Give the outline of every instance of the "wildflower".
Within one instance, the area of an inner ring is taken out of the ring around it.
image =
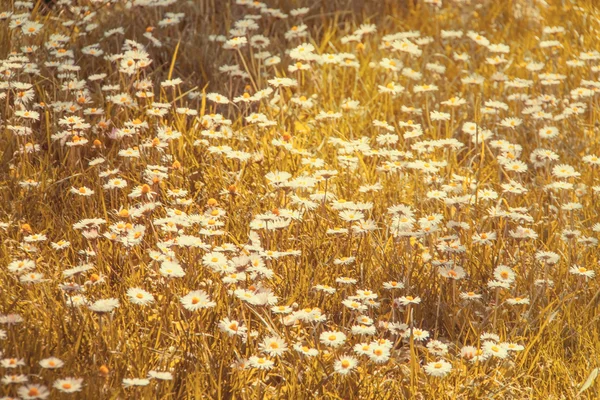
[[[27,384],[29,385],[22,386],[18,388],[17,393],[21,399],[29,400],[38,399],[46,399],[50,394],[46,386],[41,385],[37,384]]]
[[[424,367],[425,372],[429,375],[436,377],[443,377],[447,375],[452,369],[452,365],[444,360],[438,360],[440,361],[431,362],[427,363]]]
[[[0,366],[4,368],[15,368],[26,365],[24,359],[8,358],[0,360]]]
[[[512,269],[508,267],[503,265],[500,265],[494,269],[494,276],[498,281],[502,281],[510,283],[514,282],[516,275]]]
[[[553,175],[558,178],[566,178],[579,177],[580,173],[576,172],[574,168],[572,166],[564,164],[560,164],[553,167],[552,172]]]
[[[295,343],[293,347],[295,351],[296,351],[301,354],[308,357],[312,357],[316,356],[320,353],[317,349],[308,347],[308,346],[303,345],[300,343]]]
[[[151,379],[156,379],[164,381],[167,380],[173,380],[173,377],[172,373],[165,371],[158,371],[152,370],[148,372],[148,378]]]
[[[326,285],[317,285],[313,287],[316,288],[314,289],[330,294],[332,294],[336,292],[336,289],[330,286]]]
[[[411,336],[417,341],[423,341],[427,339],[430,335],[428,331],[417,328],[406,330],[403,336],[406,338],[410,338]]]
[[[25,237],[24,236],[24,241],[27,242],[31,243],[35,242],[39,242],[47,240],[47,238],[45,235],[41,234],[33,234]]]
[[[42,368],[53,369],[60,368],[64,365],[63,361],[59,359],[54,357],[50,357],[50,358],[43,359],[39,361],[39,363]]]
[[[190,311],[194,311],[205,308],[211,308],[217,305],[215,302],[211,301],[206,292],[199,290],[189,292],[186,296],[181,297],[180,300],[184,308]]]
[[[464,292],[459,295],[461,299],[466,300],[477,300],[482,298],[482,295],[474,292]]]
[[[429,352],[435,355],[443,356],[444,355],[448,353],[448,345],[445,344],[437,340],[431,340],[431,341],[427,343],[427,348]]]
[[[524,350],[524,346],[516,343],[503,343],[503,344],[507,351],[520,351]]]
[[[154,296],[150,293],[142,289],[138,288],[129,288],[126,294],[129,298],[130,302],[134,304],[141,305],[146,305],[154,303]]]
[[[506,348],[495,342],[491,341],[486,341],[482,344],[482,348],[484,352],[485,353],[498,358],[502,359],[506,358],[508,354]]]
[[[119,189],[127,187],[127,181],[123,179],[119,178],[112,178],[104,185],[103,186],[104,189],[113,189],[117,188]]]
[[[63,379],[59,379],[54,382],[53,387],[57,389],[62,392],[68,393],[72,393],[77,392],[82,390],[82,386],[83,378],[65,378]]]
[[[249,358],[249,364],[252,368],[268,370],[272,368],[274,366],[274,362],[264,357],[253,356]]]
[[[185,276],[185,272],[181,266],[178,263],[165,261],[161,263],[159,271],[160,274],[166,277],[171,278],[180,278]]]
[[[127,388],[137,386],[146,386],[150,383],[150,379],[140,378],[123,378],[122,382],[123,386],[123,387]]]
[[[404,288],[404,284],[400,282],[394,281],[387,281],[389,282],[384,282],[383,287],[386,289],[400,289]]]
[[[1,379],[2,384],[6,385],[13,384],[24,383],[28,382],[28,379],[26,375],[6,375]]]
[[[358,362],[355,357],[349,356],[341,356],[334,364],[334,368],[335,372],[342,375],[346,375],[354,370],[358,364]]]
[[[270,356],[277,356],[281,355],[288,350],[287,346],[284,340],[279,337],[272,336],[274,337],[269,337],[264,339],[262,343],[259,344],[259,349],[265,353]]]
[[[491,245],[492,241],[496,240],[497,236],[495,232],[483,232],[485,233],[478,234],[474,234],[472,237],[473,243],[487,245]]]
[[[548,126],[541,128],[538,132],[539,136],[544,139],[551,139],[559,135],[559,130],[555,127],[549,127]]]
[[[71,193],[76,194],[82,196],[90,196],[94,194],[94,191],[84,186],[77,188],[73,187],[70,189]]]
[[[404,306],[408,306],[410,304],[418,304],[421,302],[421,298],[417,296],[418,297],[408,296],[403,296],[395,300],[398,302],[398,303]]]
[[[325,331],[320,334],[320,341],[325,345],[336,348],[340,346],[344,343],[346,339],[346,335],[344,333],[336,331]]]
[[[226,333],[230,336],[234,336],[237,335],[242,336],[246,336],[247,328],[241,325],[238,321],[232,320],[225,318],[219,322],[218,326],[221,331]]]
[[[561,257],[557,254],[553,252],[547,251],[539,251],[534,254],[536,255],[535,256],[536,260],[540,261],[549,265],[553,265],[559,262],[560,258]]]
[[[53,242],[51,243],[51,247],[56,250],[62,250],[67,248],[71,246],[71,243],[65,240],[60,240],[57,242]]]
[[[584,267],[576,266],[578,265],[573,265],[569,270],[570,273],[574,275],[586,277],[584,278],[588,279],[593,278],[595,275],[595,271]]]
[[[39,113],[35,111],[23,110],[19,110],[15,112],[15,116],[25,119],[29,119],[37,121],[40,117]]]
[[[529,299],[525,297],[514,297],[516,298],[511,298],[506,300],[507,304],[512,305],[526,305],[530,303]]]
[[[388,361],[390,357],[390,349],[385,346],[377,345],[372,348],[370,353],[367,354],[371,360],[378,364],[384,363]]]
[[[114,298],[110,298],[108,299],[104,299],[98,300],[89,306],[90,310],[99,313],[107,313],[111,312],[116,308],[120,306],[119,300]]]

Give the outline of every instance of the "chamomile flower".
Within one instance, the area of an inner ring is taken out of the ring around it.
[[[425,372],[429,375],[435,377],[443,377],[450,373],[452,369],[452,364],[448,363],[449,362],[442,360],[438,360],[440,361],[428,362],[424,367]]]
[[[334,371],[341,375],[346,375],[350,373],[357,367],[358,363],[357,359],[351,356],[343,356],[334,362]]]
[[[150,293],[140,288],[130,288],[126,293],[128,297],[130,302],[137,305],[146,305],[151,304],[155,301],[154,296]]]
[[[190,311],[196,311],[200,309],[216,307],[216,303],[210,299],[207,293],[201,290],[196,290],[190,292],[186,295],[180,298],[180,300],[184,308]]]
[[[344,333],[337,331],[325,331],[320,334],[320,340],[324,345],[335,348],[341,346],[346,340],[346,336]]]
[[[65,378],[63,379],[58,379],[53,383],[53,387],[58,390],[65,393],[73,393],[78,392],[82,390],[82,386],[83,378]]]

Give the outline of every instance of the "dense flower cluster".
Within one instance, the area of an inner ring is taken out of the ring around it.
[[[226,0],[229,20],[204,31],[207,3],[170,0],[58,1],[16,1],[0,10],[0,34],[10,39],[0,65],[0,92],[3,157],[0,287],[0,367],[4,398],[42,399],[79,392],[87,398],[231,398],[296,398],[327,396],[378,398],[387,390],[433,398],[477,398],[487,393],[534,399],[537,363],[548,363],[540,339],[571,329],[574,309],[584,314],[597,305],[598,211],[600,152],[597,127],[600,57],[592,38],[544,21],[557,11],[538,2],[451,1],[427,0],[395,10],[411,21],[400,28],[389,21],[317,25],[314,20],[333,17],[312,7],[279,10],[266,1]],[[485,25],[485,13],[530,27],[522,37],[509,28]],[[135,23],[115,25],[124,14],[137,17]],[[582,380],[587,364],[565,381]],[[186,44],[181,35],[197,35],[198,43]],[[598,334],[597,322],[587,317],[587,328]],[[427,20],[427,26],[413,21],[416,14]],[[572,384],[563,395],[574,396]]]

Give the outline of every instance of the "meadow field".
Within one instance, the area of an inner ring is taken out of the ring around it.
[[[0,0],[0,399],[540,399],[600,399],[600,284],[598,279],[600,220],[600,3],[591,0],[193,0]]]

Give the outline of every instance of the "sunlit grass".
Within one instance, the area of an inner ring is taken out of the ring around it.
[[[0,4],[1,193],[0,198],[0,397],[5,398],[165,399],[208,398],[523,399],[598,398],[596,376],[600,351],[598,263],[598,167],[598,15],[593,2],[447,1],[440,8],[430,1],[282,2],[211,1],[57,2],[51,6],[42,1]]]

